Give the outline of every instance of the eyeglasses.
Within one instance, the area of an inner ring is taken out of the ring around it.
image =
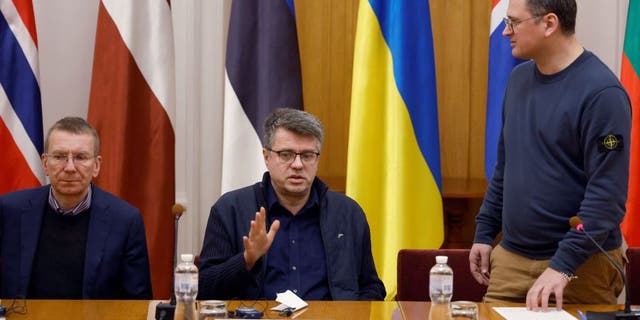
[[[514,28],[518,26],[520,24],[526,21],[533,19],[540,18],[540,16],[536,15],[529,18],[524,19],[520,20],[514,20],[508,17],[504,17],[503,20],[503,21],[508,28],[509,28],[510,32],[514,32]]]
[[[50,163],[55,166],[65,164],[71,159],[74,165],[78,165],[83,166],[88,164],[95,156],[91,155],[88,153],[69,154],[59,153],[55,153],[51,154],[45,154],[45,155]]]
[[[306,151],[298,153],[291,150],[275,150],[268,148],[266,148],[268,151],[276,153],[281,163],[289,164],[294,161],[297,156],[300,156],[301,161],[305,164],[312,164],[316,162],[320,154],[321,153],[310,151]]]

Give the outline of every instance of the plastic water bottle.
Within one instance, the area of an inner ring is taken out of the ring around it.
[[[198,315],[195,304],[198,291],[198,270],[193,262],[194,256],[191,254],[181,254],[181,263],[176,266],[174,277],[174,290],[177,302],[173,320],[198,320]]]
[[[453,292],[453,270],[447,265],[448,257],[446,256],[436,256],[436,264],[431,268],[430,273],[429,290],[431,302],[435,304],[448,304],[451,300]]]

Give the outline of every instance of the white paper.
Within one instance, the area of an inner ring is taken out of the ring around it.
[[[276,311],[281,311],[287,308],[292,308],[292,311],[296,311],[303,308],[307,307],[309,303],[307,303],[290,290],[288,290],[283,293],[277,293],[276,301],[282,303],[275,307],[270,309]]]
[[[492,307],[497,312],[503,317],[508,320],[578,320],[576,318],[564,310],[559,311],[554,308],[549,308],[547,312],[537,311],[532,311],[528,310],[524,307]]]

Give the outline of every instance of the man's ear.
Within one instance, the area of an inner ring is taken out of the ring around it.
[[[48,163],[47,158],[45,153],[44,152],[41,156],[41,159],[45,175],[45,176],[49,176]]]
[[[556,14],[554,13],[548,13],[542,17],[542,23],[544,23],[545,27],[545,37],[548,37],[552,35],[557,32],[561,32],[560,26],[560,22]]]
[[[101,167],[101,162],[102,158],[99,154],[98,156],[96,156],[94,165],[93,176],[95,179],[98,175]]]

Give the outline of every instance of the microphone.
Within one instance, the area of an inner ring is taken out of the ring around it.
[[[628,283],[624,272],[622,268],[592,237],[585,229],[581,219],[577,216],[570,217],[569,223],[572,228],[585,234],[588,238],[605,256],[614,267],[615,267],[622,277],[625,289],[625,306],[623,311],[619,312],[615,312],[615,319],[632,320],[640,320],[640,312],[632,312],[630,305],[630,299]]]
[[[175,309],[176,305],[175,287],[175,275],[172,271],[171,294],[170,302],[168,303],[163,302],[156,305],[155,316],[155,320],[169,320],[174,318]],[[181,204],[174,204],[172,208],[172,214],[174,217],[174,246],[173,269],[175,270],[177,263],[177,250],[178,232],[179,220],[186,210],[186,208]]]

